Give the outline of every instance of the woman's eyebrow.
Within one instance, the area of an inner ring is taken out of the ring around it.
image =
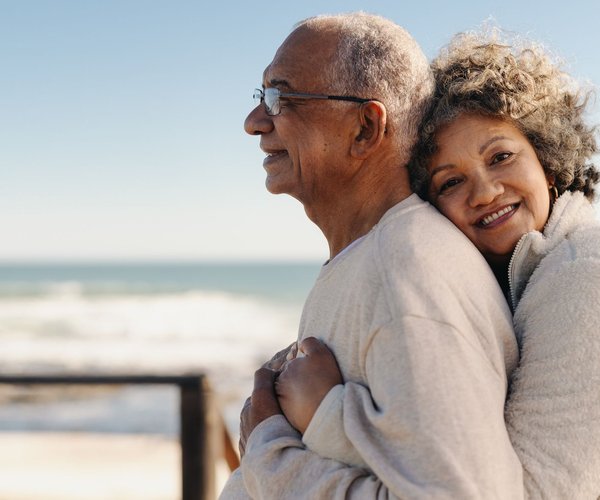
[[[444,164],[433,168],[430,174],[430,178],[432,178],[437,174],[445,170],[448,170],[454,168],[454,164],[448,163],[450,164]]]
[[[494,136],[481,145],[479,149],[479,154],[481,154],[493,143],[500,140],[508,139],[506,136],[498,135]],[[449,164],[444,164],[436,167],[431,170],[430,174],[430,178],[433,178],[437,174],[443,171],[451,169],[455,167],[455,165],[451,163],[447,163]]]
[[[494,136],[484,143],[479,149],[479,154],[482,154],[492,143],[497,141],[500,140],[507,139],[507,137],[503,136]]]

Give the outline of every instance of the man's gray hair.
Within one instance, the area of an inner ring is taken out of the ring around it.
[[[335,58],[329,68],[323,68],[325,77],[331,86],[330,91],[335,93],[375,99],[382,102],[386,106],[388,117],[388,132],[395,135],[399,157],[404,165],[409,161],[411,151],[417,139],[418,128],[433,92],[433,79],[427,59],[414,39],[402,28],[386,18],[361,12],[345,14],[317,16],[302,21],[296,26],[318,31],[332,29],[340,36]]]

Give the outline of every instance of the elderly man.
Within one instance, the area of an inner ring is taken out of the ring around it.
[[[393,22],[366,13],[312,18],[300,23],[284,42],[264,72],[259,104],[246,119],[246,132],[260,137],[269,192],[290,194],[302,203],[308,216],[324,232],[331,253],[305,305],[298,339],[316,335],[333,350],[345,381],[326,394],[303,437],[284,418],[274,393],[275,370],[258,369],[253,393],[242,413],[241,437],[242,463],[226,486],[221,498],[517,498],[522,497],[522,469],[510,444],[502,416],[509,375],[517,363],[517,350],[505,301],[482,257],[451,224],[411,192],[406,167],[432,83],[425,57],[410,36]]]

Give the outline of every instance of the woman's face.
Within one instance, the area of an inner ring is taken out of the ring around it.
[[[549,183],[533,148],[524,135],[514,125],[500,119],[475,115],[463,114],[441,129],[436,135],[438,148],[428,167],[431,178],[429,197],[433,204],[461,230],[475,245],[491,264],[502,264],[507,263],[520,237],[527,232],[534,230],[542,230],[548,218],[550,204]]]

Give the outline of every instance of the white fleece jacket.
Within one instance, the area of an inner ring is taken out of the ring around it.
[[[390,209],[368,235],[324,267],[306,303],[300,327],[300,338],[316,334],[334,351],[346,384],[337,387],[332,410],[341,426],[323,439],[324,452],[320,454],[306,448],[299,435],[280,414],[265,420],[250,435],[240,469],[229,481],[221,498],[366,499],[517,499],[523,497],[522,468],[508,438],[503,414],[508,378],[517,362],[517,348],[508,307],[487,264],[467,239],[432,207],[414,195]],[[346,439],[365,465],[354,466],[324,458],[334,453]]]
[[[524,482],[528,497],[534,499],[597,500],[600,496],[600,225],[593,208],[580,192],[574,193],[566,192],[556,202],[543,233],[532,232],[525,235],[515,249],[509,271],[515,330],[520,347],[521,359],[512,381],[506,412],[507,427],[513,444],[523,466]]]

